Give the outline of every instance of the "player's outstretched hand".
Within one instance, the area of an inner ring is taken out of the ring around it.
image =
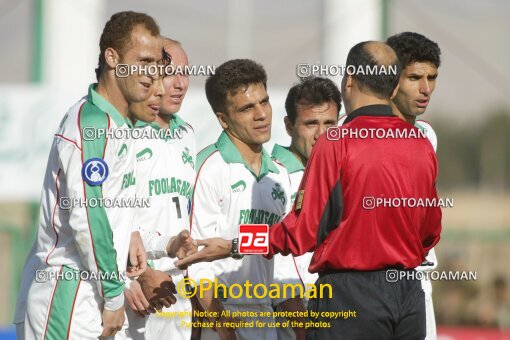
[[[114,336],[117,332],[121,330],[125,320],[124,305],[115,311],[111,311],[104,309],[102,315],[102,321],[103,331],[100,337],[105,337]]]
[[[137,280],[133,280],[130,285],[128,289],[125,289],[124,294],[127,302],[130,307],[138,316],[143,317],[151,313],[153,313],[156,311],[150,307],[150,305],[146,298],[138,281]]]
[[[189,231],[183,230],[177,235],[171,238],[168,243],[166,248],[168,256],[173,258],[177,257],[179,259],[186,257],[195,253],[199,250],[198,249],[196,241],[191,238]]]
[[[140,284],[143,293],[150,305],[150,307],[156,310],[161,310],[163,306],[168,307],[176,303],[176,299],[174,295],[177,293],[176,289],[171,277],[164,272],[148,268],[137,280]]]
[[[190,265],[200,262],[209,262],[229,257],[231,252],[232,241],[219,238],[209,238],[211,239],[199,240],[195,240],[197,246],[203,246],[203,248],[199,251],[173,263],[180,269],[184,269]]]
[[[146,271],[147,267],[147,255],[140,235],[138,231],[131,233],[131,237],[129,251],[129,263],[127,273],[127,277],[135,277],[140,275]]]

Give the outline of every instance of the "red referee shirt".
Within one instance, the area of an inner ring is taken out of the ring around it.
[[[328,140],[327,132],[319,138],[312,151],[292,211],[279,223],[270,227],[270,254],[278,253],[300,255],[310,251],[315,251],[309,270],[315,272],[342,270],[377,270],[393,267],[414,268],[423,262],[426,254],[439,240],[441,228],[441,209],[437,207],[424,207],[420,202],[438,198],[435,186],[437,174],[437,159],[434,151],[427,138],[359,138],[370,129],[381,129],[377,133],[390,130],[417,135],[417,129],[393,114],[390,107],[385,105],[371,105],[354,110],[337,132],[345,136],[337,140]],[[387,205],[369,209],[371,199],[392,199],[393,207]],[[345,133],[344,129],[358,132],[358,138]]]

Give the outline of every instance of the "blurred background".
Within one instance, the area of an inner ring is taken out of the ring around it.
[[[95,81],[94,69],[97,65],[100,34],[107,19],[116,11],[131,10],[144,12],[156,18],[163,34],[181,42],[192,65],[216,66],[231,58],[248,57],[264,65],[268,74],[268,90],[273,108],[273,137],[266,147],[269,151],[275,142],[288,145],[289,141],[283,126],[284,102],[287,91],[298,80],[296,69],[298,64],[344,65],[347,52],[355,43],[365,40],[380,40],[402,31],[418,32],[437,42],[442,50],[442,61],[436,88],[428,109],[421,118],[430,122],[438,135],[438,154],[440,169],[438,184],[439,197],[454,198],[454,208],[443,209],[443,238],[436,248],[439,260],[439,270],[457,270],[476,271],[476,281],[439,281],[433,283],[436,317],[441,339],[510,339],[510,272],[508,263],[510,256],[510,71],[509,63],[510,2],[506,0],[320,0],[313,1],[301,0],[195,0],[191,1],[163,0],[138,1],[130,0],[0,0],[0,45],[3,51],[0,60],[0,269],[0,306],[0,338],[13,337],[11,325],[22,267],[35,235],[42,181],[51,140],[60,120],[70,106],[86,93],[88,84]],[[195,127],[199,149],[215,141],[221,130],[207,102],[203,89],[205,77],[195,76],[190,78],[190,87],[180,114]],[[340,76],[331,76],[339,84]]]

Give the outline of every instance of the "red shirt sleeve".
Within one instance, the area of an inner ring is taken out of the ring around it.
[[[442,212],[439,206],[426,207],[426,217],[422,226],[422,234],[421,232],[422,245],[426,255],[429,250],[433,248],[439,241],[442,228],[441,220],[442,218]],[[434,183],[430,191],[429,199],[432,200],[438,201],[437,188],[436,190],[435,181],[437,178],[438,167],[437,166],[437,160],[434,153],[434,157],[430,157],[434,163]]]
[[[300,255],[313,250],[327,235],[331,231],[340,225],[343,203],[340,182],[341,159],[340,157],[342,140],[333,141],[326,138],[327,134],[323,134],[314,146],[296,197],[292,211],[279,223],[271,226],[269,237],[269,256],[276,253]]]

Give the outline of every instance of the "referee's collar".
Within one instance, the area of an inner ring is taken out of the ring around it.
[[[387,105],[379,104],[371,105],[361,107],[353,111],[348,115],[343,124],[347,124],[357,117],[362,116],[384,116],[388,117],[395,116],[392,111],[391,106]]]

